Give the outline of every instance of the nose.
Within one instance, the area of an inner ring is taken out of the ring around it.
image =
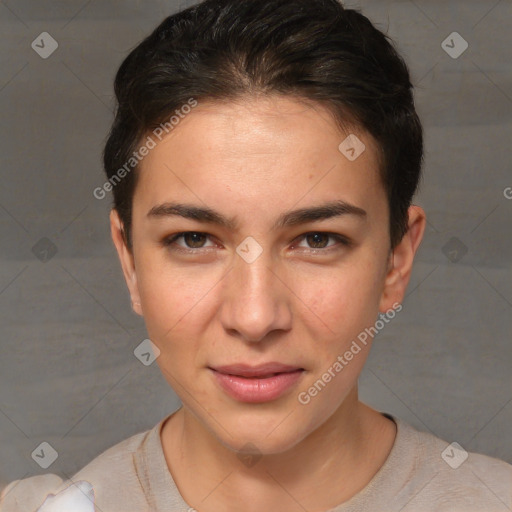
[[[225,278],[221,316],[221,322],[228,333],[250,343],[260,342],[266,339],[271,332],[277,330],[290,330],[292,317],[290,303],[292,292],[280,266],[272,263],[271,258],[267,251],[263,251],[255,261],[248,262],[237,255],[234,260],[233,267]]]

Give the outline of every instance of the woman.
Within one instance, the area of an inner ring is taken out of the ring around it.
[[[28,510],[169,511],[374,511],[510,510],[512,466],[496,459],[468,452],[359,402],[357,382],[376,333],[399,312],[426,223],[424,210],[411,204],[419,180],[423,154],[422,127],[415,111],[408,69],[388,39],[363,16],[333,0],[208,0],[167,19],[124,60],[114,80],[118,109],[103,156],[108,181],[94,193],[114,192],[111,231],[136,314],[143,316],[159,368],[184,405],[149,431],[137,434],[102,453],[67,482],[51,474],[14,482],[4,490],[2,511]]]

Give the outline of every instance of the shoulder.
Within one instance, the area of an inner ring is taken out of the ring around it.
[[[57,474],[44,474],[20,480],[15,480],[5,487],[0,494],[0,512],[35,511],[42,503],[48,494],[52,493],[52,491],[62,484],[63,480]]]
[[[134,435],[107,449],[95,458],[68,480],[64,480],[60,476],[50,473],[13,481],[3,489],[0,495],[0,512],[35,512],[49,496],[56,495],[63,493],[79,481],[84,481],[92,485],[95,497],[108,495],[112,497],[112,501],[119,497],[128,496],[125,490],[130,489],[130,496],[143,496],[134,463],[134,455],[141,450],[151,430],[147,430]],[[133,503],[136,506],[141,504]]]
[[[404,511],[417,510],[456,511],[460,510],[465,512],[485,510],[487,512],[494,512],[512,510],[512,466],[506,462],[486,455],[466,451],[461,445],[455,442],[448,442],[432,434],[418,430],[408,424],[398,422],[404,439],[403,448],[410,451],[409,480],[410,486],[408,494],[413,495]]]

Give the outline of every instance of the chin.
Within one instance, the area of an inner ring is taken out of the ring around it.
[[[287,451],[299,443],[314,429],[316,425],[310,425],[306,418],[299,417],[300,409],[294,410],[290,407],[282,409],[278,408],[273,410],[269,408],[265,411],[258,409],[246,412],[234,411],[230,415],[226,412],[218,423],[210,424],[209,427],[222,444],[233,451],[243,450],[251,451],[254,447],[254,452],[264,455],[279,454]]]
[[[235,452],[248,453],[256,455],[274,455],[283,453],[291,449],[303,440],[307,436],[295,431],[283,431],[278,435],[274,433],[270,436],[264,433],[246,432],[241,432],[234,437],[230,437],[223,434],[223,439],[219,438],[220,442],[226,447]]]

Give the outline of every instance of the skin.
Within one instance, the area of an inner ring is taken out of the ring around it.
[[[228,103],[201,103],[143,159],[133,202],[132,252],[125,245],[121,222],[115,210],[111,214],[111,229],[135,311],[144,317],[149,337],[161,352],[156,362],[184,405],[166,421],[160,435],[168,467],[185,501],[200,512],[327,510],[351,498],[367,485],[388,457],[396,436],[395,423],[358,401],[357,380],[369,353],[370,342],[306,406],[298,402],[298,392],[308,390],[366,328],[375,324],[379,312],[383,313],[402,301],[410,277],[413,259],[426,227],[423,209],[411,205],[407,233],[393,252],[390,247],[387,198],[378,173],[376,143],[369,134],[354,126],[351,130],[367,148],[354,162],[346,158],[337,148],[349,133],[342,133],[326,109],[288,97],[268,96]],[[239,402],[222,391],[207,366],[244,362],[253,365],[274,360],[306,369],[297,385],[276,400],[257,404]],[[282,212],[340,199],[367,211],[364,217],[350,214],[272,231],[271,226]],[[148,217],[151,207],[170,201],[207,206],[239,221],[237,230],[179,217]],[[262,254],[250,264],[237,254],[236,248],[250,235],[262,247]],[[249,467],[236,454],[247,442],[255,446],[254,453],[263,456]],[[179,239],[170,247],[161,242],[167,237],[185,230],[208,234],[204,237]],[[352,241],[347,246],[326,235],[314,240],[303,235],[320,232],[340,234]],[[194,254],[178,253],[172,247],[189,248]]]

